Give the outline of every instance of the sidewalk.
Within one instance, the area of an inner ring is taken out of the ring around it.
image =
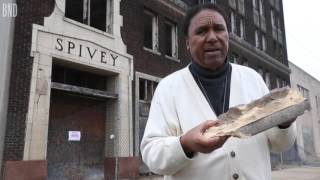
[[[294,167],[294,168],[272,171],[272,180],[320,180],[320,167]]]

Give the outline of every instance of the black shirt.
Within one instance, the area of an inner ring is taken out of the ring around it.
[[[204,68],[194,62],[193,61],[189,67],[190,71],[202,92],[213,110],[217,116],[225,112],[229,109],[230,88],[231,74],[232,68],[229,62],[227,60],[226,62],[223,66],[223,67],[216,71],[212,71]]]

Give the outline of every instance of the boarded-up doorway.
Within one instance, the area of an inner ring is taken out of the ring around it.
[[[50,111],[49,123],[48,144],[47,156],[48,164],[48,179],[55,179],[104,179],[104,164],[105,128],[106,106],[106,101],[84,96],[69,93],[57,90],[52,90],[51,94]],[[68,138],[68,131],[79,131],[81,135],[80,141],[70,141]]]

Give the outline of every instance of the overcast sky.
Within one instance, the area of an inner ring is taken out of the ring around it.
[[[285,21],[286,39],[287,43],[288,59],[296,65],[320,81],[320,19],[319,21],[320,15],[320,0],[283,0],[283,4]]]

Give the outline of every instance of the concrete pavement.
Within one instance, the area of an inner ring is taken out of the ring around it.
[[[294,168],[284,169],[280,170],[272,171],[272,180],[320,180],[320,167],[292,167]]]

